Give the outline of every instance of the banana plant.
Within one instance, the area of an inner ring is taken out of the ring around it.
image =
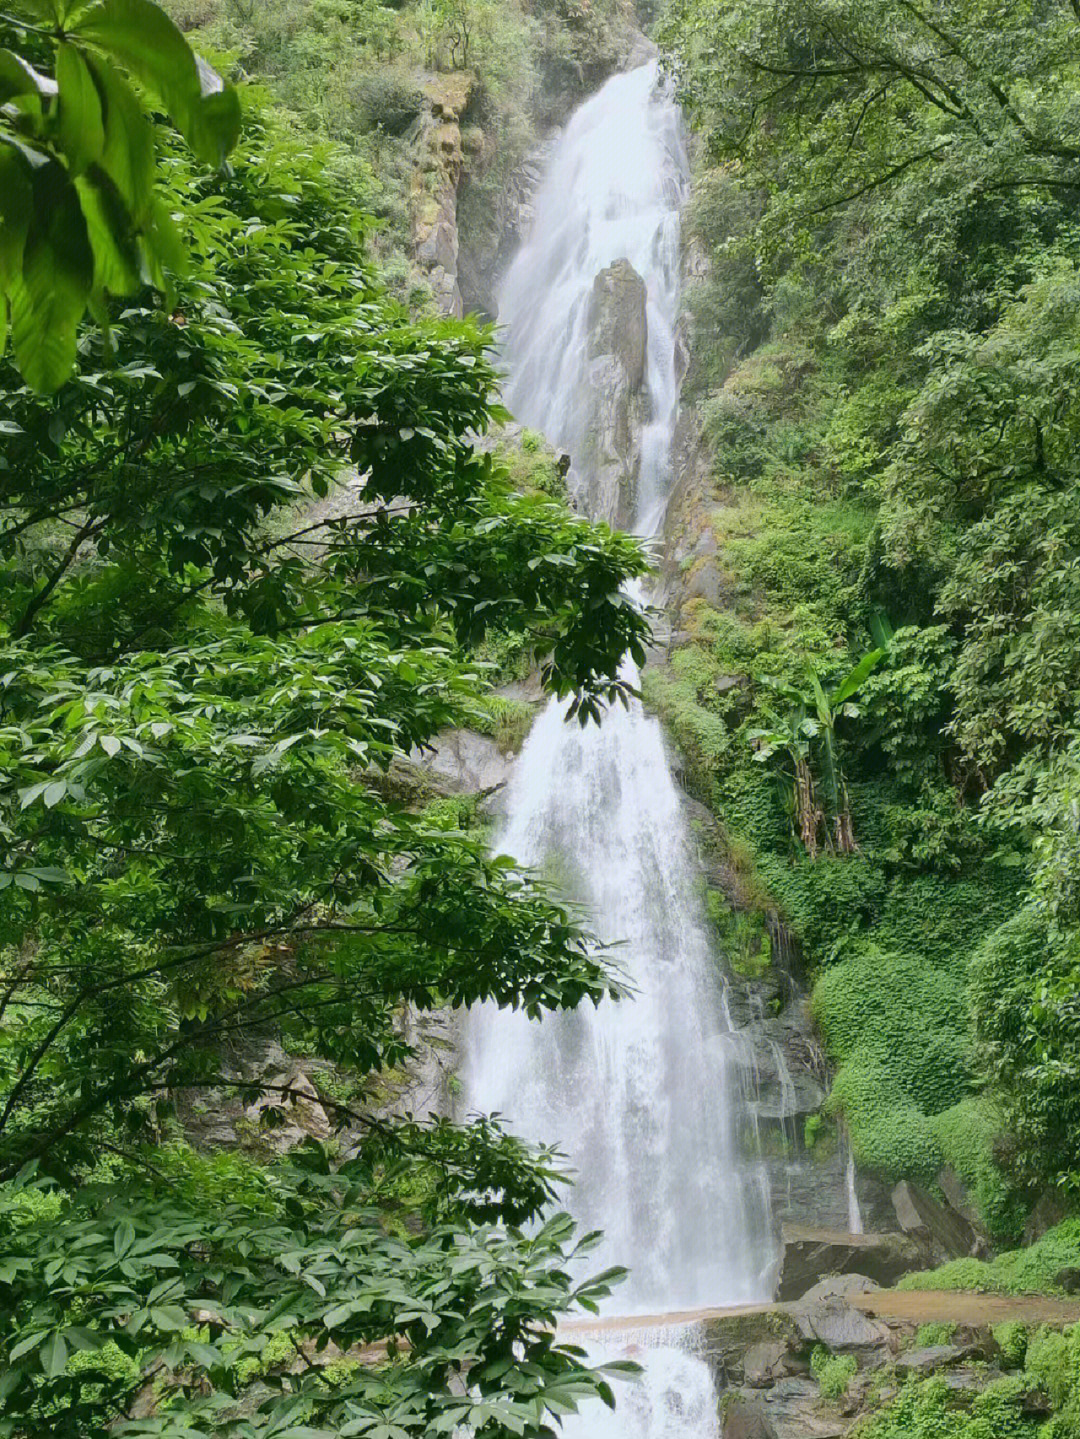
[[[755,759],[763,764],[779,753],[786,755],[792,771],[795,826],[799,840],[812,859],[824,848],[830,852],[852,853],[857,849],[837,734],[837,722],[842,718],[858,718],[861,710],[852,700],[887,651],[879,647],[865,654],[832,691],[827,693],[813,665],[806,663],[807,692],[772,677],[763,677],[765,683],[788,703],[783,715],[774,710],[765,711],[770,727],[752,730],[747,737],[755,750]],[[813,766],[815,756],[819,762],[826,807],[819,804]]]

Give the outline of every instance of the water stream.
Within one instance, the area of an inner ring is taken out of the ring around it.
[[[746,1058],[728,1017],[723,969],[704,916],[693,844],[658,722],[636,703],[585,729],[565,722],[565,705],[552,702],[528,738],[509,785],[499,849],[548,872],[570,896],[589,904],[601,940],[622,942],[615,956],[636,989],[636,998],[537,1021],[480,1006],[466,1021],[462,1101],[470,1111],[499,1112],[522,1136],[559,1142],[578,1176],[567,1204],[585,1227],[606,1232],[595,1267],[625,1263],[632,1273],[610,1304],[622,1316],[768,1299],[773,1243],[765,1167],[746,1145]],[[680,213],[688,182],[680,116],[650,65],[611,80],[573,116],[555,149],[537,198],[535,230],[507,276],[500,300],[509,405],[519,419],[579,456],[591,416],[582,400],[588,363],[587,311],[594,278],[617,259],[628,259],[647,286],[646,412],[641,428],[637,512],[640,532],[656,531],[670,485],[672,435],[678,406],[674,335],[679,295]],[[589,1413],[567,1425],[567,1433],[598,1439],[708,1439],[717,1433],[716,1397],[689,1330],[651,1329],[647,1341],[631,1333],[604,1342],[618,1352],[641,1347],[648,1358],[643,1384],[624,1394],[616,1415]],[[573,471],[581,507],[589,506],[589,475]]]

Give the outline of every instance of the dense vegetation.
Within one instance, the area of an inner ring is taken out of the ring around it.
[[[619,656],[643,653],[644,625],[617,593],[647,562],[635,543],[572,516],[541,437],[479,453],[473,439],[502,417],[484,327],[439,319],[413,254],[414,225],[437,181],[415,146],[452,73],[467,78],[458,220],[478,265],[494,263],[509,179],[538,134],[615,64],[629,11],[616,1],[167,0],[174,24],[150,0],[22,0],[0,16],[0,699],[0,1434],[11,1435],[549,1435],[558,1417],[608,1381],[549,1327],[575,1304],[591,1307],[616,1275],[584,1280],[590,1243],[553,1210],[559,1157],[527,1151],[495,1126],[393,1118],[380,1098],[415,1056],[411,1016],[486,997],[535,1012],[595,1000],[619,983],[561,899],[487,851],[471,799],[403,803],[401,768],[442,728],[467,725],[513,745],[531,713],[491,691],[496,663],[535,663],[586,723],[620,695]],[[814,1015],[838,1070],[829,1103],[868,1170],[932,1182],[946,1163],[962,1176],[992,1236],[1015,1241],[1036,1198],[1080,1191],[1080,578],[1078,515],[1080,18],[1072,0],[1006,6],[986,0],[672,0],[661,29],[698,140],[690,233],[703,262],[686,296],[693,357],[683,399],[698,410],[705,455],[673,500],[668,537],[680,640],[646,687],[687,754],[689,781],[720,818],[748,910],[780,910],[815,974]],[[871,1437],[1072,1434],[1079,1402],[1077,1331],[1002,1337],[1013,1374],[961,1411],[938,1381],[913,1386],[868,1429]],[[908,1286],[1052,1290],[1080,1253],[1075,1219],[1031,1247],[909,1278]],[[242,1142],[214,1153],[192,1141],[208,1105],[238,1116]],[[316,1104],[326,1126],[296,1146],[275,1139]],[[820,1351],[821,1390],[843,1392],[851,1365]],[[760,960],[754,922],[740,915],[737,937]]]
[[[696,356],[686,394],[700,407],[710,471],[678,497],[670,529],[688,545],[677,584],[687,639],[650,689],[687,749],[696,788],[724,820],[749,893],[778,904],[818,973],[814,1011],[840,1069],[830,1105],[844,1118],[860,1161],[887,1175],[932,1179],[945,1162],[963,1174],[994,1233],[1015,1238],[1030,1201],[1047,1185],[1066,1200],[1080,1188],[1077,829],[1080,572],[1076,458],[1080,291],[1075,205],[1080,179],[1078,16],[1074,4],[890,0],[674,0],[664,25],[678,83],[699,139],[692,230],[709,266],[687,295]]]
[[[49,205],[28,212],[18,185],[0,196],[14,346],[0,367],[0,1283],[2,1434],[309,1435],[543,1434],[585,1394],[611,1395],[604,1377],[552,1333],[558,1313],[595,1302],[613,1276],[581,1277],[590,1242],[551,1209],[558,1164],[481,1121],[462,1127],[389,1115],[372,1102],[373,1081],[407,1064],[413,1048],[403,1016],[484,998],[536,1012],[598,998],[618,985],[571,911],[446,814],[410,811],[396,799],[393,769],[446,725],[492,722],[482,644],[527,650],[584,723],[623,693],[617,666],[627,647],[641,656],[646,623],[618,592],[647,563],[636,543],[578,519],[535,484],[519,493],[503,465],[472,447],[498,409],[485,329],[409,314],[364,257],[366,179],[353,154],[304,137],[258,94],[248,94],[237,146],[233,89],[207,84],[228,122],[215,153],[149,118],[194,62],[181,35],[149,0],[104,0],[88,8],[27,5],[27,25],[0,19],[14,103],[0,121],[0,153],[75,190],[98,265],[103,195],[134,266],[67,287],[79,226],[49,230]],[[195,1151],[185,1126],[203,1094],[241,1114],[247,1142],[215,1156]],[[94,313],[71,346],[41,357],[50,327],[19,328],[26,294],[59,306],[73,327],[90,297]],[[317,1105],[325,1128],[284,1154],[274,1133]],[[147,214],[169,217],[170,249],[153,251],[138,225]],[[305,1076],[253,1064],[271,1041]],[[85,106],[104,115],[101,153],[89,157]],[[174,65],[168,80],[146,61],[164,35]]]

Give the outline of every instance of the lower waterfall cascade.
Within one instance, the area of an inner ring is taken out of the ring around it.
[[[567,702],[552,702],[533,727],[510,779],[497,849],[549,875],[570,898],[583,902],[635,993],[632,998],[537,1021],[481,1005],[464,1022],[461,1105],[467,1112],[498,1112],[513,1130],[529,1140],[557,1142],[576,1178],[566,1204],[584,1228],[605,1231],[591,1267],[625,1264],[631,1272],[608,1305],[621,1316],[768,1300],[776,1255],[767,1174],[754,1149],[741,1040],[728,1013],[722,967],[706,922],[689,823],[669,763],[660,726],[635,700],[588,728],[565,722]],[[536,198],[534,230],[507,275],[500,298],[507,402],[520,422],[536,427],[575,457],[571,480],[580,508],[597,511],[588,463],[591,293],[600,271],[627,261],[645,287],[645,354],[633,512],[639,534],[655,534],[671,482],[671,447],[678,406],[675,335],[681,260],[680,215],[688,180],[680,114],[652,63],[613,78],[576,112],[554,147]],[[595,1338],[606,1354],[631,1354],[646,1367],[641,1383],[621,1386],[616,1414],[593,1409],[566,1424],[566,1433],[598,1439],[707,1439],[718,1432],[717,1401],[708,1367],[695,1353],[694,1329],[667,1326]]]

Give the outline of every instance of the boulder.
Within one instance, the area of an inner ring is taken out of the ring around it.
[[[822,1407],[818,1385],[815,1380],[791,1378],[778,1381],[773,1387],[764,1393],[764,1413],[777,1439],[840,1439],[850,1427],[850,1422]]]
[[[954,1169],[946,1165],[937,1175],[937,1182],[949,1207],[964,1219],[976,1232],[979,1228],[981,1221],[976,1207],[964,1182]]]
[[[900,1228],[919,1244],[930,1264],[935,1265],[972,1254],[977,1248],[977,1236],[973,1227],[960,1213],[940,1202],[919,1185],[904,1180],[892,1192],[892,1202]]]
[[[903,1234],[856,1234],[793,1224],[782,1226],[782,1253],[777,1294],[779,1300],[797,1299],[825,1276],[852,1273],[867,1276],[874,1284],[884,1287],[891,1286],[906,1273],[925,1267],[924,1253],[915,1241]]]
[[[831,1351],[861,1351],[882,1350],[882,1360],[889,1345],[889,1332],[888,1327],[848,1304],[843,1296],[830,1296],[820,1299],[795,1301],[789,1309],[805,1341],[824,1344]]]
[[[647,348],[646,293],[644,282],[626,259],[619,260],[596,276],[587,313],[587,382],[580,419],[585,452],[582,470],[592,476],[585,506],[594,517],[625,527],[634,517],[640,456],[638,443]]]
[[[1055,1190],[1045,1190],[1037,1200],[1026,1223],[1024,1233],[1024,1242],[1026,1246],[1033,1244],[1047,1232],[1068,1217],[1068,1209],[1061,1197]]]
[[[786,1352],[801,1349],[802,1339],[799,1328],[793,1317],[783,1310],[754,1307],[746,1310],[712,1314],[701,1321],[702,1356],[713,1371],[722,1387],[742,1381],[748,1356],[763,1354],[765,1346],[778,1345]]]
[[[598,274],[593,284],[587,320],[590,358],[609,354],[616,359],[631,389],[639,391],[644,379],[646,355],[646,288],[644,282],[627,259],[620,259]]]
[[[950,1344],[942,1344],[917,1349],[898,1356],[895,1362],[897,1371],[902,1374],[912,1374],[923,1376],[938,1370],[952,1367],[971,1355],[971,1348]]]
[[[729,1399],[724,1408],[721,1430],[721,1439],[777,1439],[776,1431],[766,1416],[760,1399],[734,1394]]]
[[[866,1274],[849,1273],[828,1276],[810,1289],[801,1297],[801,1302],[808,1303],[835,1297],[844,1297],[851,1294],[865,1293],[878,1287]]]

